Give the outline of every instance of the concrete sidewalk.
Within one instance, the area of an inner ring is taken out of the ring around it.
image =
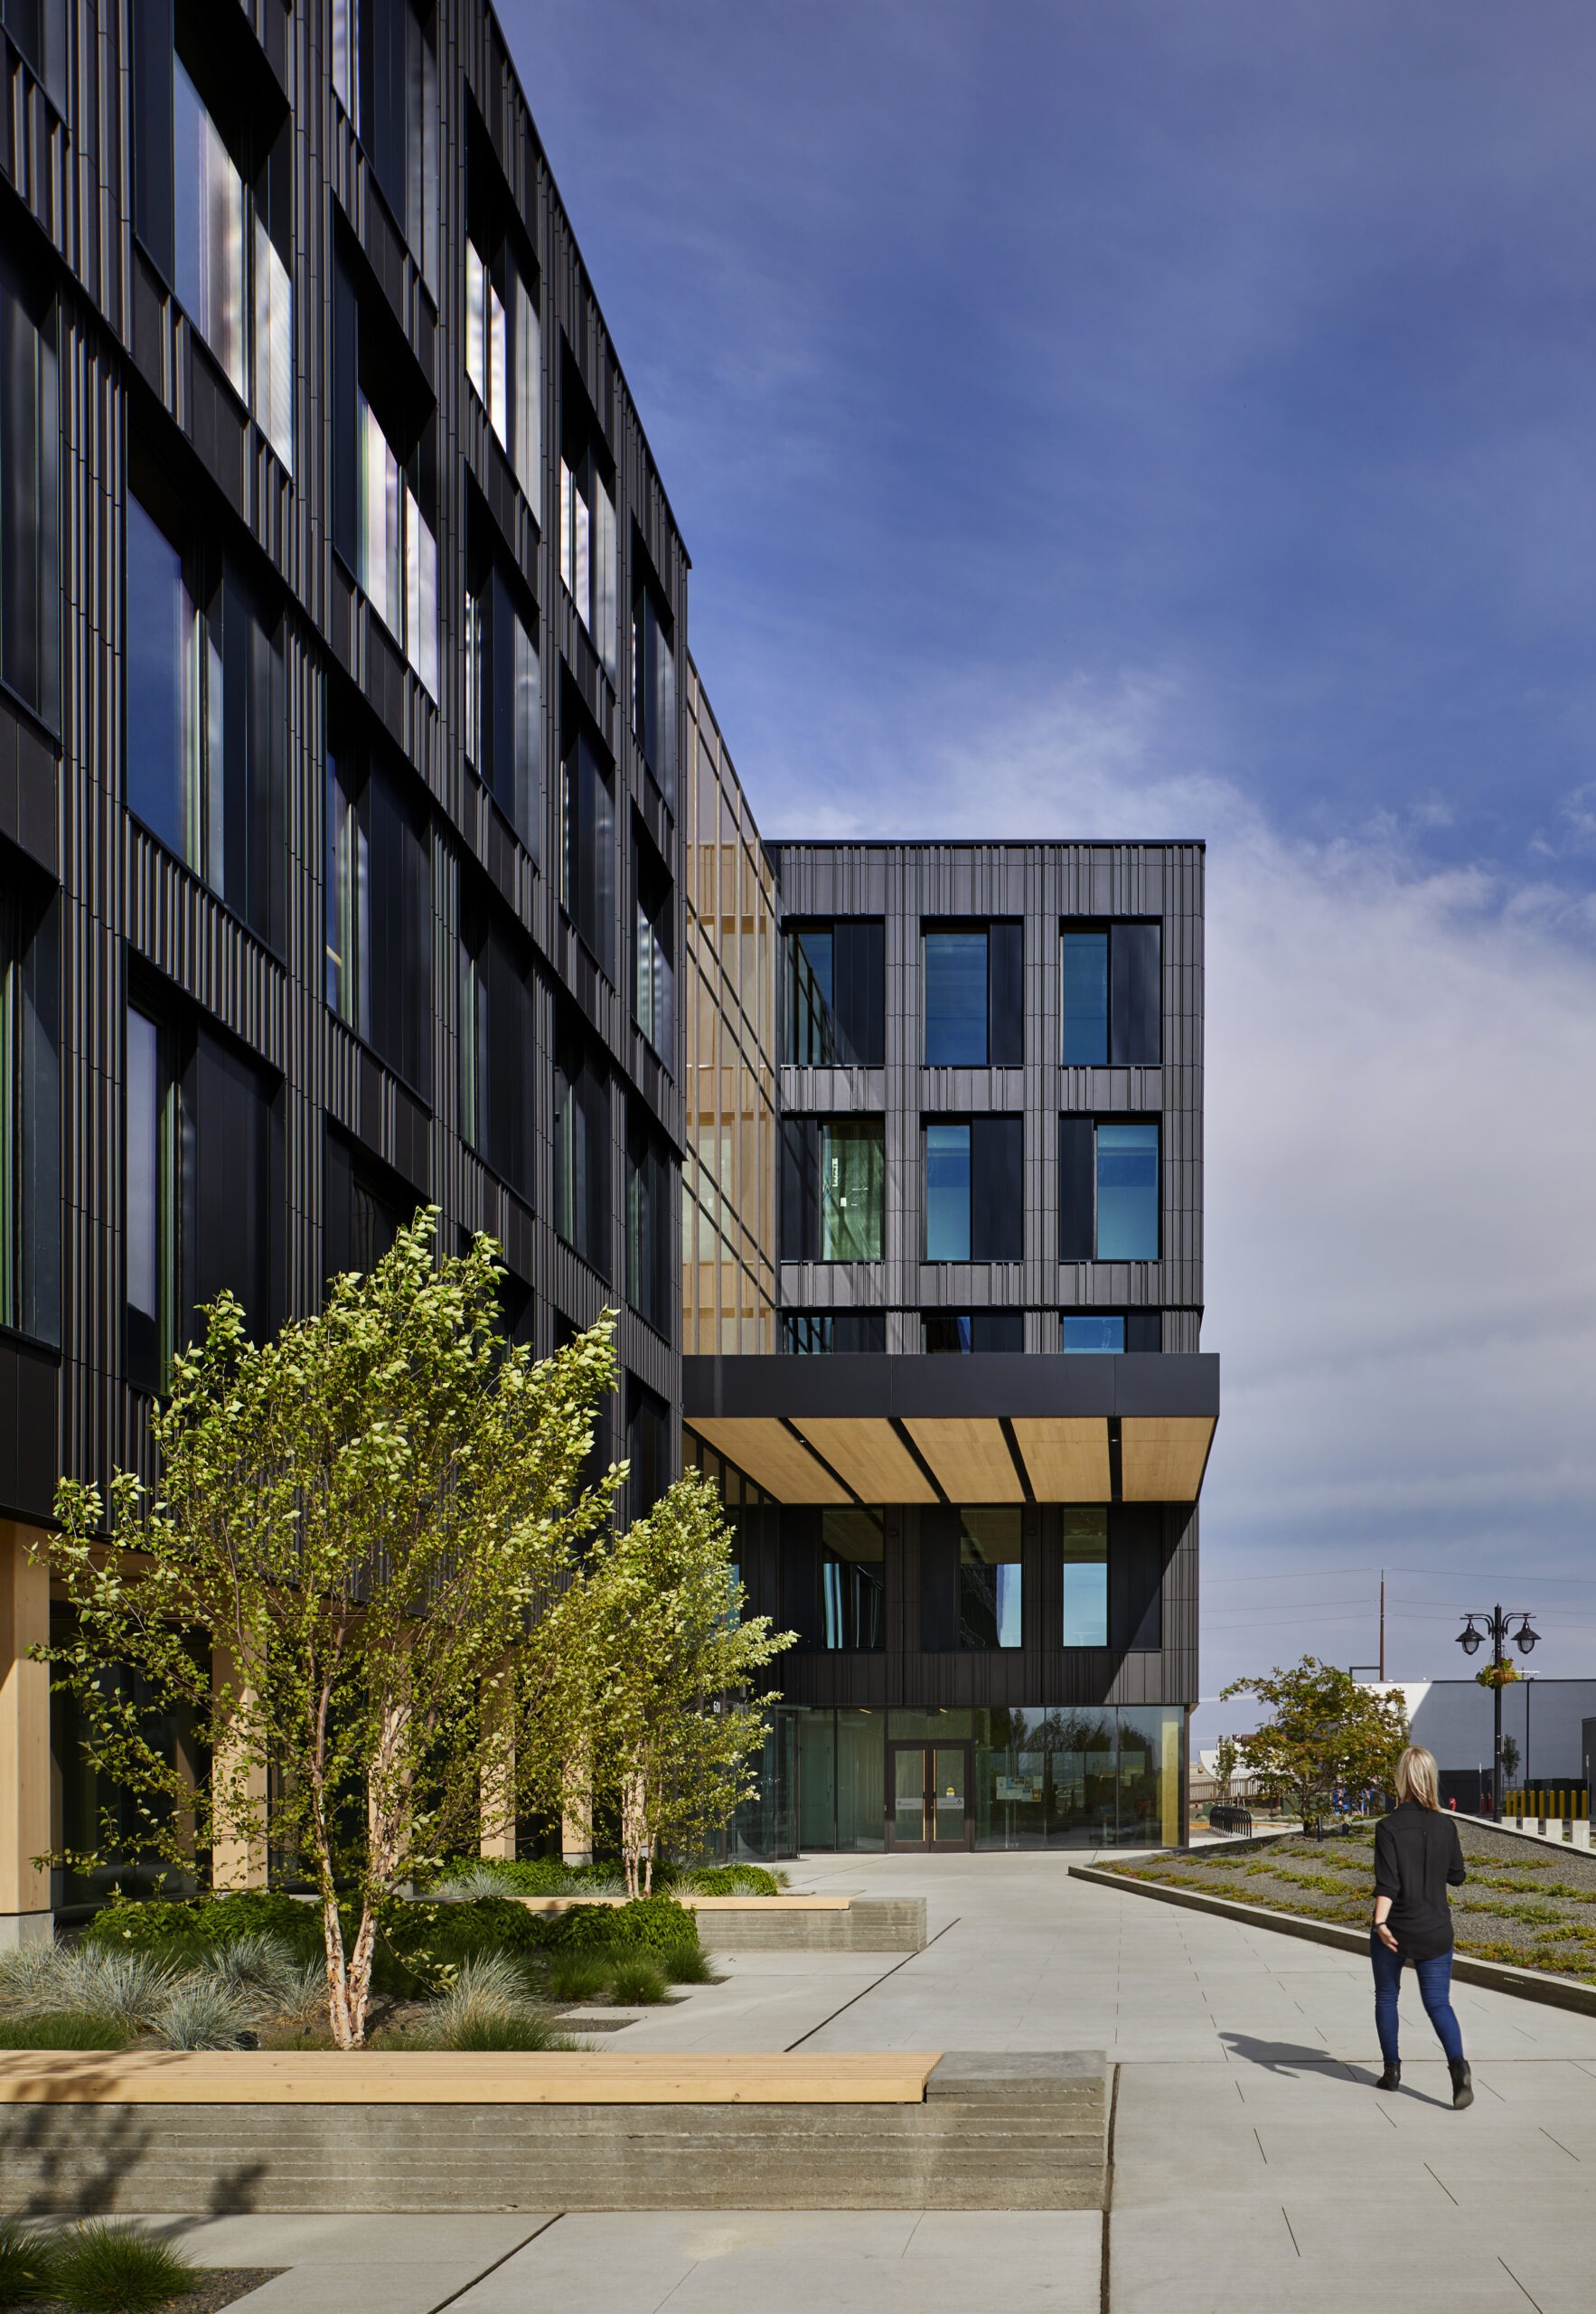
[[[1468,1987],[1455,1999],[1476,2078],[1475,2106],[1454,2114],[1446,2074],[1410,1982],[1404,1995],[1404,2091],[1379,2094],[1368,1967],[1360,1958],[1070,1880],[1063,1855],[811,1858],[793,1874],[797,1886],[927,1896],[932,1942],[913,1956],[759,1953],[725,1957],[728,1981],[605,2038],[615,2047],[1105,2049],[1119,2068],[1112,2208],[1106,2229],[1094,2213],[605,2215],[553,2219],[197,2220],[195,2253],[216,2264],[286,2264],[292,2270],[239,2306],[253,2314],[430,2314],[446,2303],[465,2314],[1009,2314],[1017,2305],[1073,2314],[1098,2309],[1105,2248],[1113,2314],[1342,2314],[1363,2298],[1507,2314],[1586,2314],[1593,2298],[1588,2243],[1596,2168],[1596,2020]]]

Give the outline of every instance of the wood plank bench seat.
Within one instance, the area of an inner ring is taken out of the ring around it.
[[[178,2052],[134,2050],[122,2052],[0,2051],[0,2104],[239,2105],[243,2104],[391,2105],[922,2104],[937,2052],[716,2054],[634,2052],[255,2051]]]

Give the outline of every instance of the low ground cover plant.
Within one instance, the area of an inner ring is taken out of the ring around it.
[[[1479,1958],[1596,1981],[1596,1858],[1517,1856],[1504,1835],[1468,1822],[1459,1824],[1469,1878],[1452,1893],[1453,1928],[1459,1952]],[[1240,1852],[1192,1851],[1112,1868],[1127,1877],[1221,1893],[1243,1902],[1344,1925],[1367,1925],[1372,1891],[1373,1831],[1362,1826],[1329,1843],[1287,1836]]]
[[[0,2221],[0,2308],[57,2303],[91,2314],[149,2314],[197,2287],[204,2272],[166,2243],[136,2227],[109,2221],[90,2221],[60,2233],[26,2228],[12,2221]]]
[[[457,1899],[502,1894],[542,1896],[626,1895],[624,1867],[618,1861],[570,1866],[554,1858],[509,1859],[469,1858],[446,1865],[425,1884],[427,1895]],[[784,1893],[786,1875],[743,1862],[725,1866],[680,1867],[656,1862],[653,1872],[653,1891],[676,1895],[775,1896]]]

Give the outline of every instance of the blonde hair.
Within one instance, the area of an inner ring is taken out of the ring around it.
[[[1434,1755],[1423,1746],[1409,1745],[1402,1754],[1395,1771],[1395,1787],[1399,1803],[1411,1801],[1431,1810],[1439,1810],[1438,1774]]]

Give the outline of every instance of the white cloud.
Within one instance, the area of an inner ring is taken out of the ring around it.
[[[1589,1543],[1596,1477],[1591,1380],[1596,1370],[1596,965],[1566,895],[1477,871],[1427,869],[1393,822],[1328,843],[1287,840],[1228,783],[1196,768],[1178,684],[1132,674],[1113,687],[1067,686],[1044,712],[946,746],[915,785],[862,771],[851,802],[829,799],[834,833],[1207,837],[1206,1344],[1225,1356],[1225,1414],[1205,1495],[1205,1688],[1310,1649],[1340,1661],[1373,1660],[1375,1581],[1347,1568],[1430,1570],[1392,1576],[1389,1662],[1401,1676],[1440,1676],[1451,1669],[1452,1610],[1519,1588],[1544,1613],[1548,1673],[1588,1669],[1596,1627],[1596,1566]],[[943,728],[973,729],[953,702]]]

